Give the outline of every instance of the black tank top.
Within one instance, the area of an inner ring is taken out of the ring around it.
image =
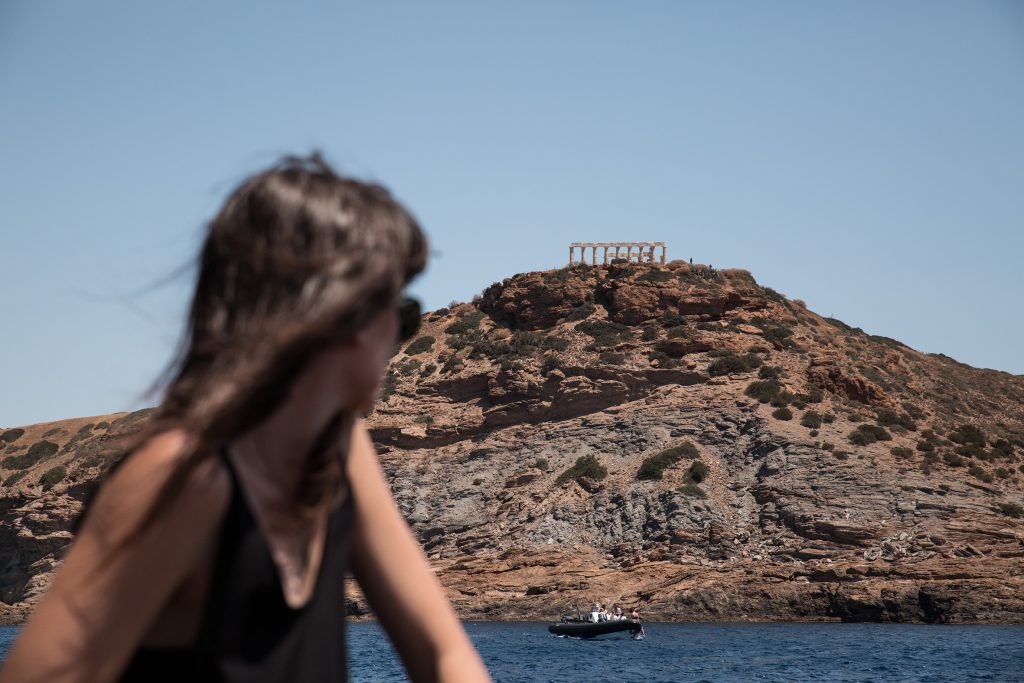
[[[207,600],[196,641],[189,647],[177,649],[139,648],[133,656],[121,680],[127,682],[190,681],[236,683],[346,681],[344,573],[349,568],[353,507],[350,490],[341,503],[330,513],[322,560],[312,597],[301,609],[291,609],[284,600],[279,573],[266,543],[240,489],[238,478],[227,456],[221,458],[231,475],[231,502],[222,525]]]

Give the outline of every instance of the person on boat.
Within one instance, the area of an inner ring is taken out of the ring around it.
[[[429,248],[416,219],[381,186],[340,176],[317,155],[287,159],[236,187],[210,224],[198,262],[197,281],[182,346],[160,405],[102,484],[55,579],[10,652],[0,678],[3,683],[147,681],[346,681],[344,575],[351,570],[415,681],[484,682],[490,679],[423,553],[395,504],[363,418],[372,406],[396,343],[410,338],[419,324],[418,305],[402,298],[405,284],[423,269]]]
[[[635,606],[632,610],[629,618],[635,621],[639,621],[640,617],[640,616]]]
[[[624,617],[621,607],[616,607],[615,610],[614,615],[614,619],[617,620],[622,620]]]
[[[599,603],[595,603],[594,607],[591,613],[591,621],[595,623],[599,622],[600,618],[601,606]]]

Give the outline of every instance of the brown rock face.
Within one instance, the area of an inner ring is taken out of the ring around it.
[[[674,339],[668,339],[658,344],[657,348],[667,355],[673,358],[680,358],[686,355],[696,353],[710,351],[713,349],[713,345],[706,341],[689,339],[678,338]]]
[[[744,271],[716,271],[675,262],[667,267],[626,264],[517,275],[487,289],[480,303],[424,316],[424,333],[437,339],[429,351],[395,357],[383,397],[368,422],[395,497],[463,618],[541,620],[593,601],[640,609],[645,618],[680,620],[827,620],[951,623],[1024,622],[1024,378],[966,366],[821,317],[757,283]],[[33,426],[7,440],[0,431],[0,515],[0,594],[9,620],[21,619],[50,577],[85,485],[102,469],[100,437],[131,425],[90,430],[73,442],[81,426],[95,419]],[[43,476],[57,464],[66,467],[66,477],[44,492]],[[355,590],[348,613],[368,615],[366,600]],[[58,445],[56,454],[32,446],[46,438]],[[23,468],[30,451],[44,458]]]
[[[676,277],[666,280],[628,279],[636,266],[624,265],[611,267],[608,278],[601,280],[598,286],[598,299],[604,302],[609,311],[609,318],[622,324],[635,325],[660,318],[666,311],[674,311],[687,316],[706,316],[718,318],[733,309],[747,307],[757,309],[760,303],[741,296],[738,292],[728,290],[710,292],[687,280]],[[646,272],[663,273],[663,269]]]
[[[491,286],[483,294],[480,307],[494,318],[515,329],[534,330],[549,328],[570,314],[572,310],[591,302],[593,298],[593,285],[584,277],[557,279],[543,273],[527,273]],[[580,274],[586,274],[586,270],[580,270]]]
[[[890,403],[890,399],[880,387],[862,377],[850,374],[842,368],[836,365],[812,365],[807,370],[807,377],[810,382],[818,387],[833,393],[864,404],[873,405],[885,405]]]

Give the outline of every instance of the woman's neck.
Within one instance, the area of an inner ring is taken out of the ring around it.
[[[289,399],[269,417],[251,430],[237,437],[230,445],[231,454],[235,463],[245,470],[247,482],[262,499],[283,505],[291,505],[294,501],[293,497],[309,466],[308,455],[340,413],[344,416],[345,423],[340,430],[332,429],[343,439],[352,419],[337,401],[318,400],[319,392],[309,390],[314,387],[300,387],[301,382],[296,384]]]

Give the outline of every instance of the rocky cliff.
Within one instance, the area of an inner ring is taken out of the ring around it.
[[[456,607],[466,619],[542,619],[596,601],[638,608],[650,619],[771,620],[816,619],[917,622],[1024,622],[1024,377],[964,365],[825,318],[757,283],[746,270],[718,271],[674,261],[666,266],[623,263],[517,275],[490,287],[475,301],[426,314],[422,332],[395,357],[370,425],[398,503],[424,545]],[[116,454],[116,443],[144,414],[39,425],[1,433],[0,594],[10,619],[17,619],[45,586],[86,483]],[[351,611],[366,611],[357,591]]]

